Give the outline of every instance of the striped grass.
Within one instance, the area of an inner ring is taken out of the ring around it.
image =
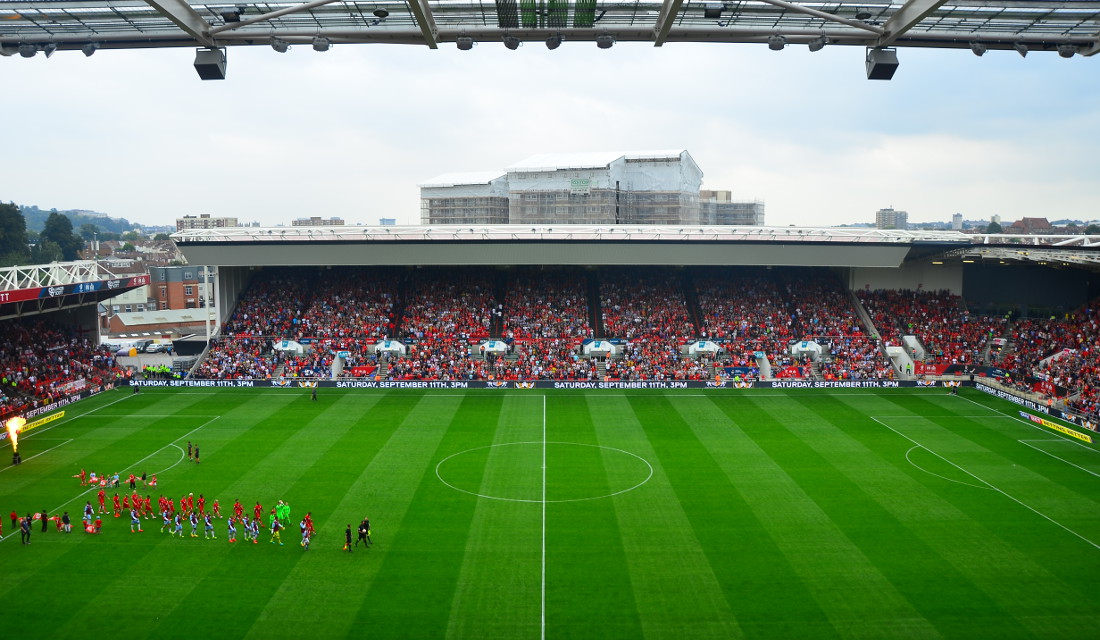
[[[19,467],[0,467],[0,502],[5,538],[0,543],[0,593],[3,627],[56,636],[199,637],[551,638],[1093,638],[1100,627],[1100,449],[1019,419],[1015,406],[967,389],[958,397],[931,390],[815,391],[726,390],[711,393],[476,391],[439,392],[323,390],[315,403],[303,390],[148,390],[104,394],[68,408],[65,417],[24,437]],[[189,492],[219,500],[226,515],[238,498],[250,514],[257,500],[268,508],[281,498],[291,504],[293,522],[283,535],[284,545],[228,543],[220,521],[217,540],[169,537],[153,519],[131,535],[128,518],[108,517],[101,536],[34,531],[31,546],[21,546],[7,512],[67,511],[75,520],[90,494],[71,477],[80,470],[158,473],[159,491],[176,499]],[[374,546],[342,552],[345,527],[370,516]],[[309,552],[298,546],[297,520],[310,510],[319,529]],[[187,441],[201,446],[201,465],[185,459]]]

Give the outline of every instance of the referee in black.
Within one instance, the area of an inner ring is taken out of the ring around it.
[[[365,547],[369,545],[369,519],[364,518],[358,526],[358,538],[355,543],[357,547],[361,541]]]

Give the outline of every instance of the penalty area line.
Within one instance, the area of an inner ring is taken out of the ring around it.
[[[182,450],[175,442],[181,440],[202,429],[220,417],[221,416],[215,416],[194,429],[166,445],[157,449],[148,455],[134,463],[126,466],[123,470],[125,471],[138,466],[143,462],[153,457],[163,450],[172,447]],[[82,491],[72,498],[51,510],[50,513],[56,513],[63,510],[72,503],[77,501],[84,496],[99,489],[99,486],[94,486]],[[9,535],[0,540],[2,542],[14,536]],[[35,455],[41,455],[45,451]],[[9,469],[14,467],[9,467],[3,470]]]
[[[96,412],[102,409],[109,407],[130,397],[131,396],[123,396],[123,397],[78,415],[73,415],[63,419],[56,424],[52,424],[40,429],[33,430],[34,432],[20,438],[22,440],[38,436],[54,428],[68,423],[72,421]],[[48,415],[53,412],[47,412]],[[10,444],[10,441],[5,442]]]
[[[912,438],[897,430],[872,415],[871,419],[912,443],[922,448],[964,473],[985,485],[991,489],[1032,512],[1088,544],[1099,551],[1100,545],[1047,515],[1030,506],[987,481],[918,442]]]
[[[993,412],[1036,430],[1041,432],[1048,436],[1053,436],[1057,438],[1074,444],[1091,451],[1096,450],[1068,436],[1061,435],[1055,431],[1046,429],[1024,420],[1016,415],[1008,414],[998,409],[988,406],[966,397],[960,396],[955,396],[972,403],[989,411]]]
[[[1030,440],[1026,440],[1020,439],[1019,442],[1035,450],[1045,454],[1062,462],[1078,469],[1095,477],[1100,477],[1100,474],[1075,464],[1039,447],[1029,444],[1032,442],[1062,442],[1062,439]]]

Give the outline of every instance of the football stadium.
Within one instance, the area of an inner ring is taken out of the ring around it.
[[[1095,253],[1089,236],[1018,238],[896,231],[724,227],[556,226],[194,230],[173,236],[190,263],[216,265],[216,321],[194,355],[105,350],[85,335],[98,301],[136,283],[75,266],[10,272],[3,298],[6,438],[0,480],[7,626],[49,629],[50,635],[118,633],[149,637],[192,636],[197,622],[218,636],[475,638],[800,637],[1092,637],[1100,617],[1100,457],[1095,438]]]

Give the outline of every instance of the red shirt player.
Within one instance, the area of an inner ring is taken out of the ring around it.
[[[135,509],[139,509],[139,514],[142,507],[143,502],[139,494],[135,491],[131,496],[131,504]]]
[[[213,513],[214,517],[221,518],[219,500],[215,499],[212,505]]]
[[[101,489],[97,492],[98,501],[100,506],[99,513],[103,513],[106,512],[105,505],[105,490]]]
[[[262,528],[263,524],[263,509],[260,503],[261,502],[257,502],[254,508],[254,516],[255,520],[258,524],[257,526]]]
[[[314,524],[312,520],[311,512],[307,512],[307,513],[304,519],[306,524],[307,531],[310,538],[312,538],[315,533]]]
[[[204,495],[200,494],[198,501],[198,507],[200,516],[205,516],[205,505],[206,501]]]
[[[238,498],[234,504],[233,509],[234,515],[237,520],[240,521],[243,515],[243,507]]]
[[[121,507],[120,499],[117,493],[113,496],[114,517],[120,517]]]
[[[86,473],[85,469],[82,468],[78,477],[79,477],[81,486],[85,486],[86,484]]]

